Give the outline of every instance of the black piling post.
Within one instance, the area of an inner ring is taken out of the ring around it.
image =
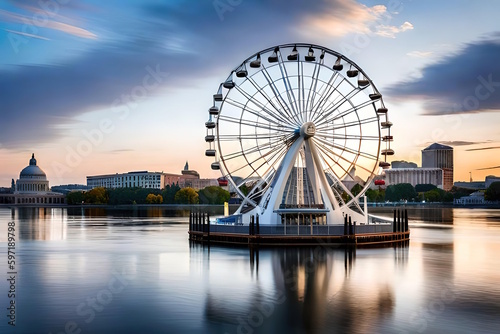
[[[256,234],[259,235],[260,233],[259,217],[258,213],[256,216]]]
[[[409,231],[408,220],[408,216],[407,209],[405,209],[405,232],[408,232]]]
[[[254,217],[252,214],[250,217],[249,233],[251,235],[255,234],[254,233]]]
[[[399,209],[398,208],[397,219],[397,232],[401,232],[400,228],[401,220],[401,213]]]
[[[352,218],[353,217],[349,216],[349,235],[353,235],[353,231]]]
[[[189,217],[189,224],[188,231],[191,232],[192,228],[191,224],[192,222],[192,213],[190,210]]]
[[[200,212],[200,218],[202,230],[202,232],[205,232],[205,227],[206,229],[205,222],[205,215],[203,211],[201,214]]]
[[[353,224],[353,233],[351,234],[355,235],[356,233],[356,221],[354,221]]]
[[[348,219],[347,215],[348,214],[344,215],[344,235],[347,235],[348,233]]]
[[[208,211],[207,214],[207,241],[210,242],[210,219]]]
[[[396,229],[397,217],[396,219],[397,215],[396,210],[394,210],[393,213],[394,213],[393,224],[393,233],[396,233]]]

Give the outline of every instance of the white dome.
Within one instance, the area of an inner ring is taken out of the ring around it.
[[[32,158],[30,159],[29,166],[25,167],[20,173],[20,179],[29,179],[34,178],[46,180],[46,175],[44,171],[39,167],[35,164],[37,163],[35,157],[34,159],[34,154],[32,154]]]

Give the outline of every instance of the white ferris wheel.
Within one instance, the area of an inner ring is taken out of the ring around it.
[[[381,169],[389,166],[385,158],[395,153],[389,146],[393,138],[390,133],[391,123],[380,93],[372,81],[360,67],[342,54],[318,45],[297,43],[281,45],[263,50],[249,57],[231,71],[228,77],[219,87],[209,111],[209,119],[206,123],[207,133],[205,139],[209,146],[205,155],[215,159],[211,166],[215,170],[220,170],[229,184],[230,191],[240,196],[243,202],[235,215],[261,215],[260,224],[279,224],[284,215],[305,214],[326,218],[319,221],[329,224],[339,224],[346,213],[363,222],[366,215],[358,202]]]

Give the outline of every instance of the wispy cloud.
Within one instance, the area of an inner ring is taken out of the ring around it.
[[[45,19],[47,20],[34,23],[33,17],[30,16],[3,10],[0,9],[0,20],[8,22],[20,23],[25,25],[27,24],[31,24],[37,28],[43,28],[60,31],[68,34],[82,38],[92,39],[96,39],[98,37],[95,34],[83,28],[70,24],[50,19],[48,15],[44,14]],[[33,7],[22,7],[31,11],[32,11],[33,15],[37,15],[39,11]],[[30,37],[38,36],[37,35],[15,32],[17,31],[11,31],[11,32]],[[57,15],[58,17],[63,18],[61,15]],[[55,14],[50,14],[55,17]]]
[[[325,2],[327,5],[322,12],[308,15],[304,17],[300,26],[300,32],[306,32],[311,35],[319,33],[339,37],[352,33],[374,34],[382,37],[395,38],[398,33],[413,29],[413,25],[409,22],[404,22],[400,27],[380,23],[391,20],[391,14],[384,5],[377,5],[370,7],[352,0],[330,0]]]
[[[375,34],[383,37],[392,38],[396,38],[396,34],[410,30],[414,29],[413,25],[409,22],[405,21],[401,26],[397,27],[398,26],[384,25],[379,25],[376,27]]]
[[[444,145],[453,146],[466,146],[479,144],[483,144],[485,142],[481,142],[475,141],[477,142],[469,141],[440,141],[439,143]],[[427,144],[431,144],[434,142],[430,142]]]
[[[496,169],[500,169],[500,166],[493,166],[495,167],[491,167],[476,169],[477,170],[487,170]]]
[[[17,31],[12,30],[8,29],[4,29],[5,31],[16,34],[21,35],[27,37],[39,39],[46,40],[50,40],[50,39],[45,37],[28,33]]]
[[[465,151],[481,151],[485,150],[500,149],[500,146],[495,146],[493,147],[486,147],[480,148],[468,149]]]
[[[419,51],[415,50],[415,51],[408,52],[407,55],[411,57],[421,58],[425,58],[429,57],[433,55],[433,52],[429,51]]]

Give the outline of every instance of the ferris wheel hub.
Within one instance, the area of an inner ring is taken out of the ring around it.
[[[316,127],[313,122],[306,122],[301,126],[300,130],[300,134],[305,140],[314,136],[316,132]]]

